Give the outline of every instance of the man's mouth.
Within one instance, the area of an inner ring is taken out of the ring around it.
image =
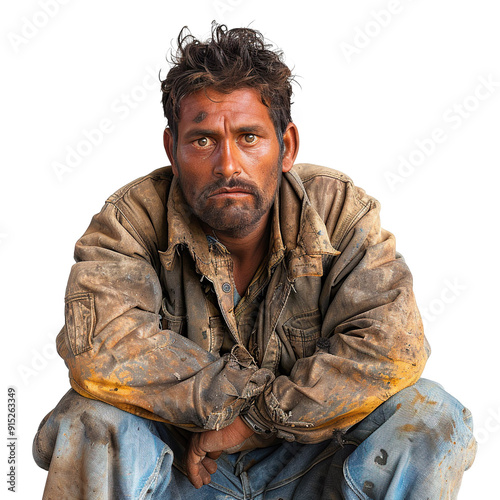
[[[252,195],[252,190],[241,187],[233,187],[231,188],[222,188],[218,189],[208,196],[209,198],[216,197],[236,197]]]

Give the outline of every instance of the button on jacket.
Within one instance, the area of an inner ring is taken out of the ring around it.
[[[110,197],[77,244],[65,299],[65,326],[57,337],[58,350],[69,369],[71,385],[81,395],[106,402],[129,412],[192,431],[224,428],[239,414],[264,438],[268,436],[307,443],[323,441],[357,423],[389,397],[418,380],[429,352],[412,289],[412,276],[401,255],[396,252],[394,236],[380,227],[379,204],[342,173],[326,168],[301,163],[284,175],[273,209],[269,252],[241,300],[237,301],[230,254],[214,235],[205,235],[186,203],[170,167],[161,168],[125,186]]]

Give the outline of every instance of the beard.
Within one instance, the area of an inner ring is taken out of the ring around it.
[[[226,179],[222,178],[207,186],[198,194],[193,193],[191,197],[186,196],[188,190],[182,175],[179,176],[179,184],[185,198],[193,214],[201,221],[215,231],[228,234],[233,237],[243,237],[250,234],[264,216],[269,213],[274,203],[275,197],[279,189],[282,174],[281,159],[267,180],[265,192],[253,183],[236,178]],[[225,188],[240,188],[250,193],[251,200],[246,202],[226,198],[223,203],[216,203],[209,197],[216,191]]]

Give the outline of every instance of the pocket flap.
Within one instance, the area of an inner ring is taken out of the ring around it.
[[[72,351],[75,356],[92,349],[92,342],[95,326],[95,312],[94,295],[91,293],[77,293],[68,296],[65,300],[65,310],[66,330],[68,338]]]

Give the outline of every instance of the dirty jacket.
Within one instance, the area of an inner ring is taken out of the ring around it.
[[[110,197],[75,247],[75,259],[65,295],[65,325],[57,339],[58,351],[68,367],[71,385],[80,395],[101,400],[132,413],[192,431],[222,429],[239,415],[260,434],[307,443],[320,442],[355,424],[392,395],[417,381],[429,354],[412,288],[412,276],[402,257],[396,252],[394,236],[380,227],[379,203],[353,184],[348,177],[332,169],[302,163],[284,175],[274,206],[269,254],[239,304],[235,306],[231,256],[214,238],[207,238],[187,206],[170,167],[160,169],[125,186]]]

